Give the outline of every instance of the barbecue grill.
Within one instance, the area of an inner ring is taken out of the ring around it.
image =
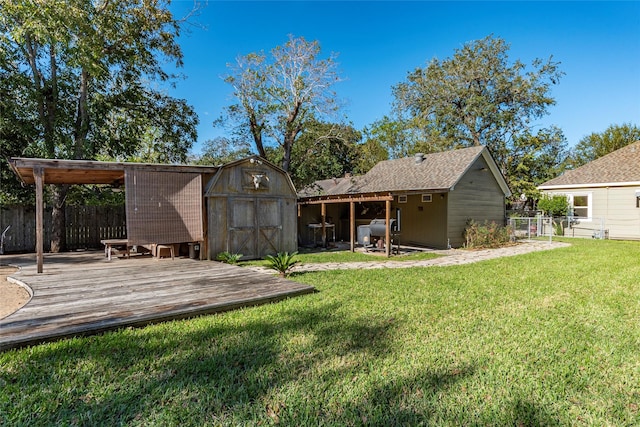
[[[369,227],[371,236],[385,237],[386,233],[386,219],[374,219],[370,222]],[[395,219],[390,219],[390,230],[391,234],[398,234],[398,232]]]
[[[375,250],[384,249],[384,241],[386,234],[386,219],[373,219],[368,226],[372,244],[374,240],[373,237],[377,237],[378,244],[373,246],[373,248],[367,248],[370,250]],[[398,245],[396,251],[399,252],[399,237],[400,233],[398,224],[400,223],[393,218],[390,221],[390,234],[392,249],[394,244]]]

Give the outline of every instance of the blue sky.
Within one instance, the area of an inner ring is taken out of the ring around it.
[[[557,103],[537,125],[544,126],[555,125],[561,128],[571,146],[590,133],[603,131],[611,124],[631,123],[640,126],[640,1],[590,2],[455,1],[443,2],[421,1],[396,2],[376,1],[209,1],[190,22],[179,39],[184,55],[183,79],[169,92],[172,96],[186,99],[195,109],[200,119],[198,143],[193,147],[196,154],[204,141],[224,134],[224,130],[213,128],[212,123],[232,101],[231,87],[223,82],[221,76],[227,73],[227,63],[234,63],[236,56],[261,51],[268,52],[274,47],[286,43],[289,34],[320,42],[322,58],[337,52],[340,73],[344,80],[335,86],[339,99],[345,103],[344,114],[359,131],[390,112],[392,100],[391,87],[406,79],[408,72],[426,65],[431,58],[447,59],[466,42],[483,38],[490,34],[505,39],[511,46],[509,57],[529,64],[535,58],[547,59],[551,55],[566,75],[551,91]],[[193,8],[193,0],[173,1],[171,9],[177,19]]]

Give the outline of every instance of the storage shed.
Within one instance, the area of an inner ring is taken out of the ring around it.
[[[208,216],[208,259],[215,259],[219,253],[224,252],[243,255],[242,259],[255,259],[280,252],[292,252],[297,250],[297,238],[296,190],[289,176],[286,172],[264,159],[256,157],[251,157],[221,166],[217,173],[209,182],[206,188],[206,193]]]

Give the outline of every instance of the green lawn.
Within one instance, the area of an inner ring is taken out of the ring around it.
[[[340,251],[314,251],[298,253],[294,258],[302,264],[326,263],[343,262],[369,262],[406,261],[427,260],[441,256],[432,252],[416,252],[405,254],[397,255],[387,258],[383,252],[372,253],[358,252],[353,252],[342,250]],[[265,260],[258,260],[254,261],[243,261],[238,264],[244,266],[251,265],[268,266],[269,262]]]
[[[0,425],[337,425],[471,425],[522,426],[555,425],[625,426],[640,425],[640,242],[575,240],[572,247],[454,267],[319,272],[295,275],[295,280],[315,285],[320,292],[273,304],[222,314],[58,342],[0,354]]]

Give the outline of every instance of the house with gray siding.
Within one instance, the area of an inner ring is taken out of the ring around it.
[[[395,218],[399,224],[399,241],[404,245],[422,246],[436,248],[459,247],[464,243],[464,230],[468,221],[505,223],[506,209],[506,199],[511,193],[503,176],[487,148],[482,146],[473,147],[380,162],[364,175],[355,177],[349,176],[316,182],[298,193],[299,213],[298,211],[300,243],[305,244],[314,243],[316,226],[324,218],[329,228],[329,238],[346,241],[353,240],[354,226],[368,225],[374,219]]]
[[[640,141],[637,141],[573,170],[567,171],[563,174],[537,187],[544,194],[552,194],[566,195],[570,203],[573,219],[565,235],[580,237],[594,237],[602,229],[610,239],[640,239]]]

